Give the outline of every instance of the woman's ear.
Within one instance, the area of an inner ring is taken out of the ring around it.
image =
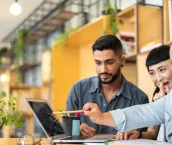
[[[121,60],[121,67],[123,67],[125,63],[125,57],[126,56],[122,55]]]

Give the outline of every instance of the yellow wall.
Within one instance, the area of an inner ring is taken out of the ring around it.
[[[65,43],[61,42],[55,45],[52,49],[52,79],[54,80],[52,84],[52,95],[51,104],[54,110],[58,110],[60,108],[65,109],[66,107],[66,100],[69,92],[73,84],[77,81],[84,78],[95,75],[95,71],[91,48],[93,43],[96,39],[102,35],[103,27],[103,23],[107,18],[103,16],[88,24],[84,26],[69,36]]]
[[[155,87],[148,73],[147,69],[145,65],[146,58],[148,54],[149,53],[142,53],[144,54],[139,54],[137,57],[137,63],[140,65],[137,65],[137,71],[138,83],[138,87],[144,91],[148,96],[150,101],[152,100],[153,93],[155,89]]]
[[[92,76],[96,75],[95,66],[92,52],[92,48],[93,42],[89,42],[88,44],[84,45],[83,45],[79,48],[80,58],[80,79],[86,78]]]
[[[53,49],[52,50],[52,77],[54,81],[53,80],[52,89],[52,96],[51,103],[54,110],[58,110],[60,108],[65,109],[66,102],[66,98],[68,94],[70,89],[71,89],[72,85],[75,81],[79,79],[79,53],[77,48],[73,48],[71,47],[67,44],[63,44],[61,45],[55,45]]]
[[[137,85],[137,78],[136,67],[136,63],[128,62],[127,61],[122,69],[122,72],[126,79],[136,85]]]

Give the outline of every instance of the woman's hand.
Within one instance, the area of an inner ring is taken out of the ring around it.
[[[84,115],[90,117],[90,120],[95,123],[98,124],[100,124],[108,126],[116,127],[116,124],[113,117],[110,112],[108,112],[102,113],[99,108],[97,104],[93,103],[89,103],[85,104],[83,108],[84,112]]]
[[[83,108],[84,112],[85,117],[86,116],[89,116],[91,121],[95,123],[100,124],[100,121],[103,120],[103,115],[99,108],[97,104],[93,103],[89,103],[85,104]]]
[[[121,133],[118,132],[116,135],[116,139],[121,140],[135,139],[139,138],[140,134],[140,132],[136,130],[133,130],[129,131]]]

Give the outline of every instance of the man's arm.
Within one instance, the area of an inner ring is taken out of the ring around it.
[[[68,96],[67,102],[67,106],[66,110],[79,110],[82,108],[79,108],[79,102],[80,104],[79,99],[79,95],[83,95],[79,92],[80,90],[80,89],[79,85],[75,84],[72,88]],[[93,136],[95,134],[96,130],[93,128],[84,123],[81,122],[80,128],[80,132],[82,136]]]
[[[70,92],[67,99],[66,106],[66,110],[70,110],[68,111],[73,110],[79,110],[78,94],[77,90],[78,92],[79,90],[79,88],[78,90],[76,84],[74,84],[70,91]]]

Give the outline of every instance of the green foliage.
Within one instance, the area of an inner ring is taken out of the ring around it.
[[[80,28],[79,24],[78,26],[74,28],[70,28],[72,29],[68,32],[67,32],[60,34],[56,41],[56,43],[58,43],[63,40],[64,41],[67,39],[70,34],[74,32]]]
[[[22,114],[18,112],[16,112],[16,97],[15,97],[11,95],[7,98],[6,93],[7,92],[2,92],[0,96],[0,126],[7,125],[5,126],[9,125],[13,125],[13,123],[16,127],[20,128],[22,125],[22,118],[21,116]]]
[[[17,81],[16,79],[15,85],[16,85],[20,84],[21,80],[22,76],[21,78],[20,68],[19,70],[19,65],[20,59],[22,59],[24,52],[25,42],[25,38],[28,32],[26,29],[21,29],[18,33],[14,46],[14,51],[15,63],[16,67],[15,72],[17,76]]]
[[[3,69],[2,66],[3,66],[2,62],[2,58],[7,51],[7,48],[5,46],[4,48],[0,48],[0,69],[2,70]]]
[[[106,4],[104,10],[105,8],[104,13],[106,15],[108,15],[109,19],[110,20],[108,25],[110,29],[113,33],[114,35],[119,32],[118,28],[117,27],[118,24],[123,24],[123,21],[121,19],[117,20],[115,15],[118,13],[118,9],[116,8],[117,7],[113,8],[110,3],[108,3]],[[105,32],[107,31],[103,30],[103,35],[107,33]]]
[[[18,33],[15,43],[14,47],[15,61],[18,66],[19,60],[22,56],[23,56],[25,43],[25,37],[27,34],[27,30],[25,29],[21,29]]]

